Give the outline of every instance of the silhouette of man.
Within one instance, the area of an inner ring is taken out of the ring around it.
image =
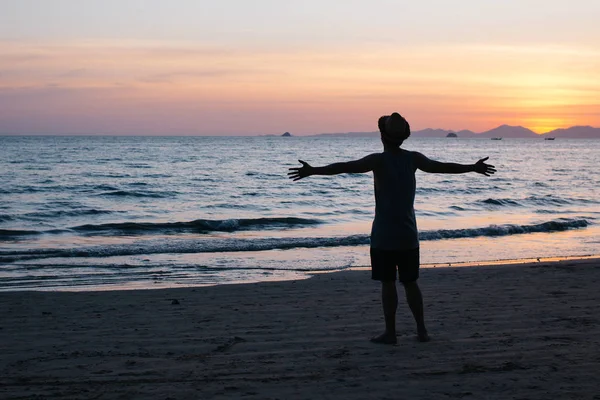
[[[398,301],[395,282],[397,278],[403,284],[407,302],[417,325],[418,340],[424,342],[429,341],[429,336],[424,322],[423,301],[421,292],[417,282],[419,275],[419,244],[417,227],[414,209],[414,201],[416,185],[415,174],[417,169],[430,173],[460,173],[475,172],[488,176],[496,172],[495,166],[484,163],[489,157],[481,159],[474,164],[445,163],[432,160],[420,153],[402,149],[401,145],[410,135],[410,125],[398,112],[379,118],[378,124],[384,149],[383,153],[374,153],[355,161],[336,163],[321,167],[313,167],[301,160],[302,167],[290,168],[289,177],[295,181],[313,175],[335,175],[345,173],[365,173],[373,170],[375,197],[375,216],[372,226],[370,252],[372,272],[372,279],[382,282],[382,301],[385,324],[385,332],[372,338],[372,342],[384,344],[397,344],[395,318]]]

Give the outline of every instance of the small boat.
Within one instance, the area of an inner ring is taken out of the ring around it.
[[[502,137],[492,137],[491,140],[502,140]]]
[[[555,140],[555,137],[546,137],[548,138],[544,138],[544,140]]]

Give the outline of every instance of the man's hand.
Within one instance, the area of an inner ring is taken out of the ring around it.
[[[496,171],[495,167],[493,165],[487,164],[484,162],[489,159],[489,157],[485,157],[485,158],[479,160],[475,165],[475,172],[489,176],[495,173]]]
[[[301,160],[297,160],[302,164],[302,167],[293,168],[289,168],[290,172],[288,174],[288,178],[294,180],[292,181],[296,181],[314,174],[314,168],[307,163]]]

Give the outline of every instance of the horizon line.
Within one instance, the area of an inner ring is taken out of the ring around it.
[[[156,134],[134,133],[40,133],[14,133],[0,132],[0,137],[27,136],[91,136],[114,137],[195,137],[267,137],[272,136],[277,137],[289,132],[267,134],[262,133],[250,134],[202,134],[198,133]],[[480,132],[471,131],[470,129],[462,129],[458,130],[439,128],[425,128],[412,131],[414,133],[428,130],[458,133],[465,131],[469,131],[475,135],[483,134],[502,127],[523,128],[528,130],[540,136],[560,130],[566,130],[578,127],[582,127],[594,129],[600,129],[600,127],[596,127],[589,125],[575,125],[565,128],[557,128],[550,131],[541,133],[533,131],[532,129],[518,125],[501,124],[499,126]],[[366,134],[376,134],[380,132],[376,131],[348,131],[346,132],[325,132],[301,134],[290,134],[295,137],[305,137],[329,135]]]

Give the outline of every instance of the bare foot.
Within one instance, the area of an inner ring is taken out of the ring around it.
[[[418,336],[417,337],[419,342],[426,342],[430,341],[430,338],[426,330],[424,331],[422,331],[418,332]]]
[[[370,339],[371,342],[379,344],[386,344],[393,345],[397,343],[397,339],[395,334],[392,334],[385,332],[384,333],[378,336],[376,336]]]

